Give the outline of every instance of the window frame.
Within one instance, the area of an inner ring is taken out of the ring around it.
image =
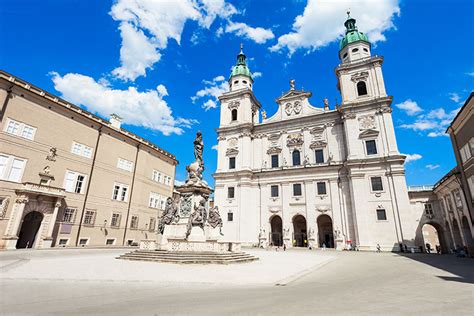
[[[364,142],[364,148],[366,156],[371,156],[371,157],[379,155],[377,139],[375,138],[371,138],[369,139],[365,139]],[[375,153],[369,154],[368,146],[368,142],[373,142],[375,147]]]
[[[292,158],[292,166],[301,166],[301,151],[298,149],[294,149],[296,150],[293,150],[291,154]],[[296,152],[298,154],[297,156],[298,160],[298,164],[295,164],[295,159],[296,155],[295,157]]]
[[[119,157],[117,161],[117,168],[128,172],[133,172],[133,168],[134,164],[133,161],[132,161]]]
[[[227,222],[233,222],[234,220],[234,213],[232,211],[228,211],[227,214]]]
[[[325,161],[324,149],[322,148],[317,148],[314,150],[315,164],[323,164],[327,161]],[[317,152],[321,152],[322,158],[322,162],[318,162],[318,157]]]
[[[13,119],[8,117],[4,126],[4,127],[3,131],[7,134],[22,138],[27,140],[34,141],[35,136],[37,131],[37,128],[33,126],[27,124]],[[24,134],[26,128],[31,129],[32,129],[31,138],[29,137],[25,137]],[[9,131],[10,123],[17,124],[16,131]]]
[[[233,157],[229,157],[229,161],[228,159],[229,165],[228,164],[229,170],[235,170],[236,168],[236,158],[234,155]],[[232,162],[234,163],[231,163]]]
[[[72,144],[71,149],[71,153],[75,155],[83,157],[88,159],[92,159],[93,153],[93,147],[91,147],[82,143],[76,142],[78,141],[73,141]],[[77,145],[79,149],[77,153],[75,150],[75,146]]]
[[[130,221],[130,229],[132,230],[136,230],[138,229],[139,221],[139,216],[137,215],[132,215]],[[135,221],[133,220],[136,219]]]
[[[279,185],[270,185],[270,197],[273,198],[279,198]],[[276,187],[276,195],[274,195],[274,190],[272,189],[275,189]]]
[[[316,181],[316,192],[318,196],[326,196],[328,194],[327,191],[327,185],[326,181]],[[324,193],[320,193],[319,186],[321,184],[325,185],[324,186]]]
[[[381,176],[370,176],[370,188],[372,193],[380,193],[385,191],[385,187],[383,181],[383,177]],[[380,182],[382,189],[380,190],[374,190],[373,185],[373,180],[371,180],[375,178],[380,178]]]
[[[129,192],[129,185],[117,182],[114,182],[113,190],[112,195],[112,200],[120,202],[128,202]],[[116,193],[116,187],[118,187],[117,194]],[[125,197],[124,194],[124,189],[125,191]]]
[[[388,221],[387,213],[385,208],[377,208],[376,211],[376,218],[378,222]],[[382,211],[383,211],[384,218],[382,219],[379,218],[379,212]]]
[[[278,168],[280,167],[279,160],[280,160],[279,158],[279,154],[273,154],[271,155],[270,156],[271,168]],[[274,166],[274,158],[276,158],[276,166]]]
[[[292,186],[292,197],[302,197],[303,195],[303,188],[302,183],[293,183]],[[295,193],[295,189],[298,185],[299,187],[299,191],[300,191],[299,193],[301,194],[297,195]]]
[[[238,110],[236,109],[232,109],[231,112],[231,122],[235,122],[238,121]]]
[[[65,247],[69,245],[69,240],[71,239],[67,238],[60,238],[59,237],[57,246],[60,247]],[[61,241],[64,240],[67,242],[63,244],[62,245]]]
[[[365,80],[361,80],[356,83],[356,93],[357,97],[365,97],[369,95],[368,90],[368,86],[366,81]],[[360,94],[359,91],[359,84],[363,84],[365,89],[365,94]]]
[[[63,223],[74,224],[77,212],[77,208],[73,207],[66,207],[64,210],[61,222]],[[67,212],[70,211],[70,213]],[[68,218],[65,217],[69,216],[68,217]]]
[[[228,186],[227,189],[227,199],[235,199],[235,187],[233,186]],[[231,193],[232,191],[232,195]]]
[[[117,212],[112,212],[110,224],[111,229],[112,228],[120,228],[121,218],[121,213]],[[114,223],[114,215],[117,215],[116,223]]]
[[[66,170],[66,171],[64,179],[63,187],[66,192],[78,194],[84,194],[86,183],[87,175],[81,173],[73,170],[67,169]],[[70,180],[72,181],[71,186],[70,188],[68,184]],[[72,180],[67,176],[71,174],[73,178]],[[80,181],[79,180],[80,176],[84,178]],[[79,193],[78,190],[78,185],[79,187]]]
[[[82,247],[88,246],[90,239],[91,238],[85,237],[87,238],[81,237],[83,238],[79,238],[79,240],[78,245]],[[82,239],[83,240],[86,240],[86,243],[85,244],[81,244]]]
[[[97,211],[96,210],[86,209],[84,214],[83,225],[88,226],[93,226],[95,225],[95,221],[97,213]],[[91,221],[86,220],[88,217],[88,213],[92,213],[90,217]]]
[[[433,208],[433,207],[432,203],[427,203],[429,202],[425,203],[424,204],[424,211],[425,215],[434,215]]]
[[[105,242],[105,245],[108,246],[115,246],[116,240],[116,238],[107,238]],[[107,242],[110,240],[114,241],[110,244]]]

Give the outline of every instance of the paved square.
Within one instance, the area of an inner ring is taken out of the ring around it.
[[[468,315],[473,310],[474,286],[473,260],[446,255],[401,255],[389,253],[376,253],[294,250],[278,252],[254,249],[247,251],[261,258],[258,262],[225,266],[217,265],[196,266],[124,261],[114,259],[117,255],[127,250],[65,250],[0,252],[1,270],[1,310],[4,315],[28,314],[70,313],[83,314],[193,314],[197,315],[248,314],[266,315],[323,314],[403,314]]]

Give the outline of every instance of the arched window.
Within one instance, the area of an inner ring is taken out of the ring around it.
[[[354,53],[358,52],[360,50],[357,48],[355,48],[351,51]]]
[[[232,121],[236,121],[237,119],[237,109],[233,109],[231,112],[232,117]]]
[[[292,154],[292,156],[293,166],[297,166],[301,164],[300,155],[300,151],[298,150],[294,150]]]
[[[361,81],[357,83],[357,90],[358,96],[367,95],[367,90],[366,83],[363,81]]]

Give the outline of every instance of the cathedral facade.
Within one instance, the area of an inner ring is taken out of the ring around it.
[[[242,48],[229,79],[229,91],[220,96],[221,110],[218,133],[218,162],[215,177],[215,204],[219,206],[224,223],[224,234],[227,239],[238,240],[247,245],[301,247],[331,247],[340,249],[356,247],[361,250],[374,250],[379,245],[383,251],[399,250],[400,243],[409,246],[414,245],[416,226],[411,214],[404,167],[405,156],[398,151],[391,111],[392,97],[386,93],[382,71],[383,58],[371,55],[371,46],[365,34],[357,30],[355,19],[349,17],[345,23],[346,33],[340,44],[339,56],[341,63],[335,68],[342,104],[331,110],[326,99],[319,105],[312,105],[309,100],[311,93],[296,88],[294,79],[290,83],[290,89],[276,100],[279,110],[268,118],[253,91],[253,79]]]

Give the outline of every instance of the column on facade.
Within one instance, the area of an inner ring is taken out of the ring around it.
[[[344,130],[346,142],[347,150],[347,159],[355,159],[363,155],[362,147],[360,147],[360,143],[359,134],[352,131],[358,131],[357,121],[355,120],[356,116],[355,114],[350,112],[346,112],[343,117],[344,119]]]
[[[334,240],[336,249],[341,250],[343,249],[346,241],[345,230],[345,217],[343,213],[343,208],[339,200],[339,190],[338,186],[337,179],[328,179],[328,191],[330,196],[330,200],[332,213],[332,219]]]
[[[388,155],[395,155],[399,154],[395,133],[392,117],[391,115],[392,109],[387,105],[380,110],[380,116],[382,120],[385,137],[387,143]]]
[[[25,207],[28,202],[28,197],[17,197],[13,206],[11,215],[5,234],[5,239],[7,239],[6,246],[7,249],[16,249],[16,243],[18,238],[18,234]]]

